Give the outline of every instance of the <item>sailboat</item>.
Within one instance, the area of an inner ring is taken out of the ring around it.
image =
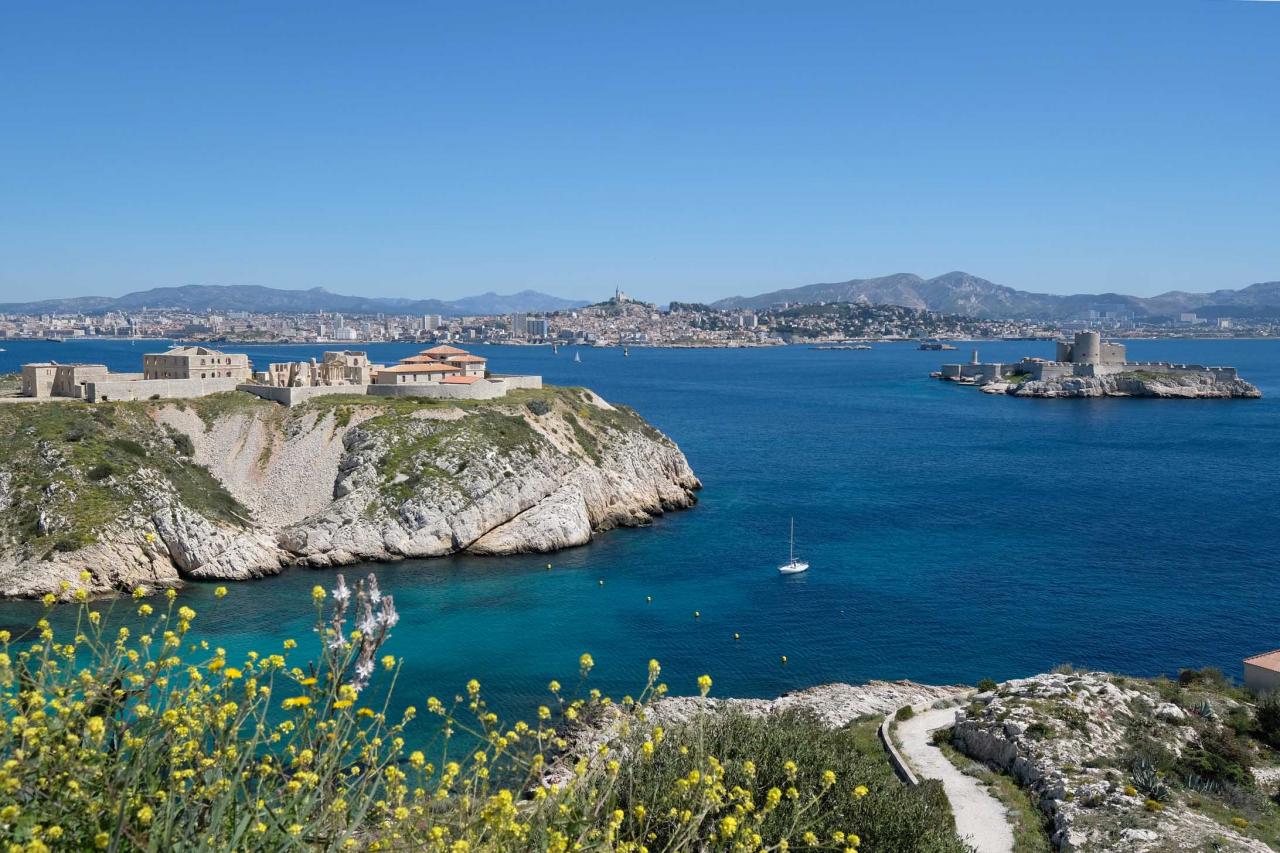
[[[579,363],[581,362],[580,353],[576,351],[575,352],[574,357],[574,361],[575,363]]]
[[[624,347],[624,357],[629,357],[629,347],[625,346]]]
[[[558,355],[558,346],[554,341],[552,344],[552,354],[554,355]]]
[[[790,558],[788,562],[778,567],[779,574],[795,574],[807,571],[809,567],[809,563],[797,559],[794,550],[794,519],[793,516],[791,520],[790,551]]]

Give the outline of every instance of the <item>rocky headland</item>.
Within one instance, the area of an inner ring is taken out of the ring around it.
[[[238,580],[273,574],[290,565],[328,566],[458,553],[499,554],[549,551],[586,543],[598,531],[645,524],[658,514],[694,505],[700,484],[677,446],[628,407],[613,406],[587,389],[552,388],[513,392],[501,400],[448,402],[332,396],[290,410],[238,391],[185,401],[14,404],[0,408],[0,438],[7,452],[0,465],[0,596],[60,595],[64,581],[78,587],[84,571],[94,593],[179,585],[183,579]]]

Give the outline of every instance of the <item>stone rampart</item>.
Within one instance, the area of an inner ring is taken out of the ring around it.
[[[126,400],[171,399],[194,398],[236,389],[240,380],[225,377],[216,379],[156,379],[91,381],[84,384],[84,399],[90,402],[100,402]]]

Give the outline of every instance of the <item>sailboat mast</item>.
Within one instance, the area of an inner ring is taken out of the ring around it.
[[[790,560],[793,564],[795,560],[794,553],[794,517],[792,517],[790,521]]]

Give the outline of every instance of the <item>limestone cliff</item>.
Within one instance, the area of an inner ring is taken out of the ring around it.
[[[585,543],[598,531],[647,523],[656,514],[693,505],[699,483],[677,446],[628,408],[615,407],[586,389],[548,388],[484,402],[446,402],[328,396],[291,410],[236,392],[184,402],[13,405],[0,412],[0,438],[12,452],[0,464],[0,505],[7,509],[0,531],[0,594],[13,597],[56,593],[86,570],[97,592],[176,585],[184,578],[241,580],[274,573],[291,564],[330,566],[360,561],[438,556],[463,551],[486,554],[548,551]]]

